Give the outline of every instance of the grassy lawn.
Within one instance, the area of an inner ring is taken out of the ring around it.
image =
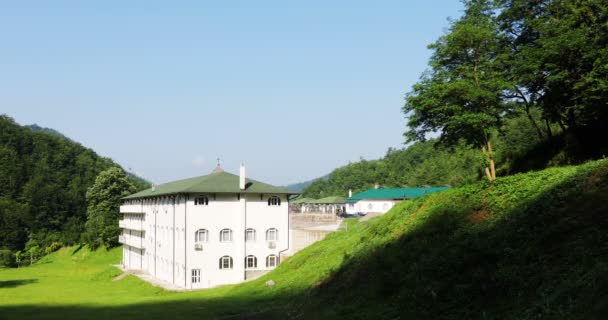
[[[294,261],[287,260],[273,273],[255,281],[235,286],[226,286],[208,290],[185,292],[170,292],[154,287],[134,276],[130,276],[115,282],[111,280],[122,273],[112,265],[120,262],[122,249],[118,248],[108,250],[102,249],[92,252],[87,248],[64,248],[44,258],[33,266],[16,269],[0,269],[0,319],[104,319],[117,318],[140,319],[165,319],[177,316],[181,319],[207,319],[237,316],[254,317],[260,312],[267,318],[287,314],[291,299],[299,295],[312,284],[328,277],[332,268],[337,268],[342,261],[342,250],[347,250],[352,244],[358,223],[352,219],[348,232],[341,232],[330,235],[332,242],[321,242],[302,251]],[[276,282],[275,288],[268,288],[263,284],[270,279]]]
[[[193,292],[169,292],[153,287],[133,276],[112,283],[120,271],[111,266],[120,260],[120,249],[89,251],[85,248],[65,248],[45,258],[33,266],[19,269],[0,269],[0,319],[222,319],[514,319],[605,319],[608,309],[608,160],[600,160],[583,165],[551,169],[501,178],[493,184],[482,182],[400,204],[385,215],[363,222],[349,219],[347,231],[336,232],[285,261],[274,271],[257,280],[243,284]],[[271,278],[277,287],[267,288],[263,284]]]

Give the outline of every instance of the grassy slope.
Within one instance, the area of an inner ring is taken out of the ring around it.
[[[499,179],[492,187],[482,182],[401,204],[384,216],[365,222],[349,221],[348,231],[337,232],[286,261],[275,271],[256,281],[199,292],[171,293],[154,288],[131,276],[115,283],[109,280],[119,272],[108,265],[119,260],[119,251],[89,253],[85,248],[74,254],[74,249],[64,249],[32,267],[19,270],[0,270],[0,318],[47,318],[52,319],[107,318],[158,319],[178,316],[183,319],[217,318],[240,314],[240,318],[263,318],[288,316],[292,318],[313,318],[510,319],[601,319],[608,311],[608,177],[608,159],[580,166],[557,168]],[[263,283],[272,278],[278,285],[272,289],[266,288]]]

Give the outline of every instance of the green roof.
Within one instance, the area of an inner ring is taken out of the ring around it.
[[[314,199],[308,198],[298,198],[290,203],[294,204],[298,204],[311,203],[309,202],[314,201]]]
[[[130,199],[152,197],[163,195],[167,195],[191,193],[245,193],[268,194],[298,194],[283,188],[270,185],[250,179],[246,179],[246,189],[242,192],[239,187],[239,176],[222,171],[217,171],[208,175],[181,180],[159,185],[142,191],[126,197],[123,199]]]
[[[290,203],[295,204],[341,204],[346,203],[346,198],[337,196],[333,196],[324,198],[320,199],[304,198],[299,198],[292,202]]]
[[[405,188],[383,189],[372,189],[356,194],[346,200],[347,203],[354,203],[364,199],[391,200],[400,200],[418,198],[430,193],[440,192],[449,188],[447,187],[423,187],[419,188]]]
[[[332,196],[331,197],[321,198],[323,199],[314,200],[310,201],[310,203],[317,204],[342,204],[346,202],[346,197]]]

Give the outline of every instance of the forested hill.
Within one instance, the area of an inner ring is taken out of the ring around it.
[[[316,180],[304,190],[303,197],[319,198],[336,195],[341,196],[346,196],[349,189],[358,192],[371,188],[377,183],[380,187],[415,187],[428,185],[439,186],[449,185],[454,186],[479,180],[480,174],[480,160],[478,151],[464,145],[460,145],[455,148],[443,148],[436,145],[436,141],[433,140],[421,143],[417,143],[407,148],[400,150],[389,149],[382,159],[369,161],[363,160],[336,169],[325,178]]]
[[[59,137],[63,139],[68,140],[74,142],[76,141],[74,141],[55,129],[50,128],[42,127],[36,124],[31,124],[33,125],[29,125],[23,126],[30,129],[34,131],[43,132]]]
[[[87,189],[92,185],[99,173],[111,167],[121,167],[110,159],[99,156],[94,151],[68,139],[44,132],[22,127],[6,115],[0,115],[0,248],[15,250],[22,249],[28,240],[33,239],[42,245],[57,242],[72,244],[79,241],[86,219],[86,204],[85,197]],[[134,184],[140,188],[145,186],[141,179],[131,179]]]

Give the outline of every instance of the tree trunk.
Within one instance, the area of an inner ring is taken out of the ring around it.
[[[525,111],[529,120],[532,124],[537,132],[538,137],[542,140],[544,137],[544,136],[541,129],[540,128],[537,123],[532,116],[528,107],[527,106]]]
[[[547,130],[548,136],[550,140],[553,138],[552,130],[551,129],[548,119],[545,119],[545,123]]]
[[[516,86],[515,88],[520,97],[523,101],[525,106],[524,110],[529,120],[532,124],[536,130],[539,137],[542,141],[544,135],[543,135],[542,131],[537,123],[530,113],[530,103],[523,92]]]
[[[489,164],[489,168],[487,165],[485,169],[486,176],[490,182],[493,182],[496,178],[496,174],[495,163],[493,155],[493,152],[490,139],[486,139],[486,143],[482,147],[482,151],[484,154],[486,159],[486,163]]]

